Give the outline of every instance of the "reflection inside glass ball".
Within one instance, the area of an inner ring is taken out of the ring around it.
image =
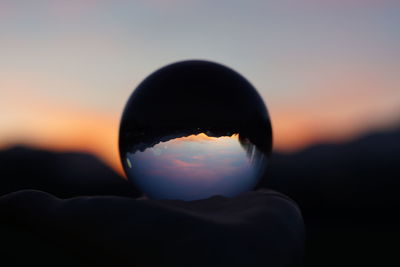
[[[272,129],[267,110],[261,98],[253,86],[238,73],[222,65],[205,61],[184,61],[169,65],[158,70],[141,82],[129,99],[122,116],[119,137],[119,145],[121,161],[128,179],[147,196],[156,199],[170,199],[193,200],[219,195],[231,197],[254,188],[264,176],[268,158],[272,148]]]
[[[238,134],[216,137],[207,135],[207,133],[201,133],[178,138],[168,137],[151,147],[138,147],[126,153],[127,172],[135,184],[142,188],[148,196],[154,198],[171,199],[175,198],[189,200],[205,198],[213,195],[234,196],[241,192],[252,189],[257,183],[265,168],[266,158],[246,139],[241,139]]]

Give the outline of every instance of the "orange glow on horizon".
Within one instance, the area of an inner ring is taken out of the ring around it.
[[[4,135],[0,136],[0,147],[4,148],[19,144],[26,145],[56,151],[79,151],[93,154],[98,157],[120,174],[125,177],[120,161],[118,150],[118,137],[119,117],[85,112],[72,112],[54,109],[48,109],[45,107],[41,110],[37,109],[35,113],[30,115],[37,117],[44,116],[46,112],[46,119],[35,124],[30,125],[25,129],[16,135]],[[289,113],[287,114],[280,114],[273,123],[274,135],[274,149],[278,151],[294,152],[309,145],[320,142],[334,142],[344,140],[357,134],[356,128],[342,122],[341,126],[332,122],[331,127],[324,127],[317,120],[313,121],[306,116],[299,113],[295,115]],[[178,140],[203,141],[211,141],[217,139],[214,137],[210,137],[203,133],[181,138]],[[233,135],[232,138],[237,138],[237,135]]]
[[[4,130],[0,135],[0,148],[10,147],[14,145],[23,145],[60,152],[63,151],[75,151],[93,154],[110,166],[121,175],[124,176],[118,153],[118,135],[119,117],[105,114],[100,114],[79,110],[70,110],[52,106],[44,105],[34,109],[29,112],[22,110],[21,120],[16,122]]]
[[[203,141],[214,141],[218,140],[219,137],[208,136],[207,133],[202,133],[195,135],[195,134],[188,136],[174,139],[173,141],[175,142],[186,141],[200,142]],[[224,136],[226,137],[235,138],[233,139],[238,139],[238,135],[236,134],[234,134],[230,136]]]
[[[118,147],[119,114],[102,113],[53,102],[49,99],[44,99],[39,96],[23,94],[24,90],[15,90],[13,95],[8,95],[4,102],[12,112],[12,117],[3,114],[4,119],[0,120],[2,131],[0,135],[0,149],[20,144],[58,151],[80,151],[94,154],[110,166],[121,175],[125,177],[120,161]],[[388,111],[388,106],[386,102],[377,102],[373,105],[359,102],[349,98],[345,99],[349,103],[341,105],[336,102],[342,103],[343,99],[339,98],[334,101],[330,98],[331,102],[317,108],[320,112],[315,114],[315,106],[305,107],[284,108],[280,110],[274,109],[271,114],[274,136],[274,150],[288,152],[294,152],[312,144],[324,142],[340,142],[356,136],[377,126],[367,122],[381,122],[382,126],[389,125],[391,121],[382,119]],[[203,133],[181,138],[179,140],[206,141],[217,139]],[[366,116],[365,106],[378,110],[376,117]],[[370,121],[363,121],[359,118],[365,118]],[[11,101],[17,98],[19,102]],[[230,137],[237,138],[237,134]],[[393,102],[398,101],[394,97]]]

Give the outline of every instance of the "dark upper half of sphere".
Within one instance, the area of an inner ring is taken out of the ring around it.
[[[243,77],[232,69],[216,63],[206,61],[194,60],[192,61],[183,61],[166,66],[156,71],[149,76],[138,86],[129,99],[122,116],[120,132],[120,149],[123,150],[124,143],[154,142],[161,137],[172,135],[189,135],[207,131],[216,136],[228,135],[236,133],[256,144],[264,152],[271,152],[272,134],[270,121],[267,110],[261,98],[253,86]]]

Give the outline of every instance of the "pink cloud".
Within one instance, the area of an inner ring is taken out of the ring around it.
[[[204,167],[203,164],[199,163],[200,162],[192,163],[186,162],[178,159],[174,159],[173,161],[172,159],[172,164],[179,168],[200,168]]]

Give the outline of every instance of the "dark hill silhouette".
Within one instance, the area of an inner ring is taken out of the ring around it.
[[[45,191],[53,194],[59,197],[64,198],[86,195],[113,195],[137,197],[141,194],[127,181],[123,179],[111,169],[94,156],[88,154],[72,152],[59,153],[24,147],[17,146],[0,152],[0,195],[23,189],[33,189]]]
[[[398,194],[400,187],[400,129],[370,134],[350,142],[341,144],[317,145],[291,155],[275,154],[271,160],[268,176],[263,185],[287,194],[299,203],[307,217],[318,218],[325,215],[332,219],[337,218],[340,212],[341,219],[364,219],[362,215],[367,216],[373,209],[380,217],[369,218],[369,220],[396,219],[398,215],[388,211],[400,206],[400,198]]]
[[[400,222],[398,214],[400,203],[400,128],[389,131],[369,134],[347,143],[339,144],[317,145],[291,155],[276,154],[272,157],[268,175],[268,179],[264,180],[264,185],[289,195],[298,203],[302,210],[305,222],[307,237],[306,262],[305,266],[400,266],[398,255],[398,241],[400,237]]]

